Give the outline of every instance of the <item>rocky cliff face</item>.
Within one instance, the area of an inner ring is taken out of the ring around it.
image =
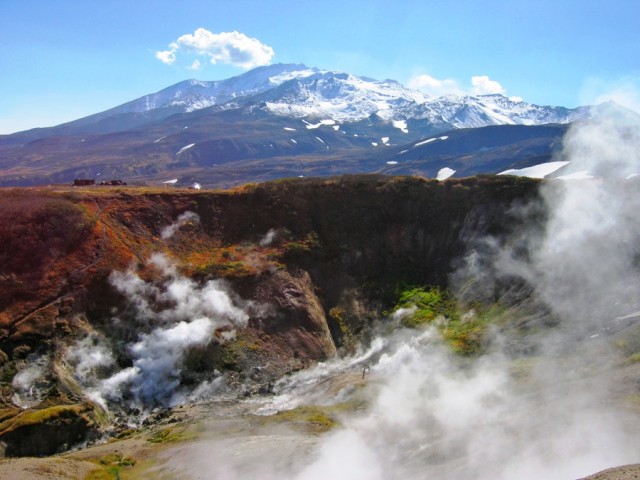
[[[99,187],[64,191],[38,189],[1,191],[0,209],[0,380],[2,384],[0,435],[7,455],[52,453],[49,446],[26,452],[17,439],[62,429],[68,430],[69,444],[112,426],[120,413],[196,400],[214,392],[267,392],[271,382],[284,375],[353,348],[385,320],[382,312],[391,305],[393,291],[403,285],[445,285],[456,263],[471,241],[488,233],[499,234],[509,229],[508,213],[514,205],[537,196],[537,181],[505,177],[484,177],[438,182],[415,178],[356,176],[313,180],[300,179],[248,186],[234,191],[206,192]]]

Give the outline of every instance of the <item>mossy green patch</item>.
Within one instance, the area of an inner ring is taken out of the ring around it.
[[[289,425],[295,428],[301,428],[310,433],[320,434],[331,430],[340,424],[335,417],[333,410],[336,410],[332,407],[308,406],[300,406],[290,410],[282,411],[270,416],[260,417],[262,423],[280,423]]]
[[[190,440],[195,438],[195,433],[188,430],[188,426],[180,426],[176,425],[155,431],[146,440],[151,443],[171,443]]]
[[[122,431],[117,434],[115,438],[118,440],[121,440],[133,437],[134,436],[138,433],[139,433],[139,430],[131,428]]]
[[[4,434],[24,426],[42,424],[70,418],[76,418],[81,417],[85,419],[87,423],[92,423],[86,415],[92,410],[90,405],[84,404],[77,404],[75,405],[60,405],[39,409],[29,409],[21,411],[16,415],[4,419],[0,424],[0,434]]]
[[[625,358],[622,363],[623,366],[629,366],[638,363],[640,363],[640,352],[638,352],[630,355]]]
[[[406,309],[406,313],[401,320],[402,325],[409,328],[418,328],[431,324],[437,327],[446,343],[458,354],[467,355],[475,355],[483,352],[486,345],[486,332],[488,325],[502,323],[508,316],[508,310],[497,304],[485,305],[475,305],[463,312],[462,308],[449,292],[438,287],[411,287],[400,292],[398,301],[392,310]]]
[[[84,480],[121,480],[120,472],[119,468],[102,468],[90,471],[85,477]]]
[[[136,461],[133,457],[120,454],[121,453],[113,453],[104,456],[99,459],[98,462],[103,465],[109,466],[110,465],[127,466],[131,466],[135,465]]]
[[[4,408],[0,408],[0,429],[4,422],[6,421],[16,416],[17,416],[20,411],[20,409],[12,407],[8,407]]]
[[[129,477],[124,473],[128,468],[133,467],[136,463],[135,458],[127,455],[123,455],[119,453],[113,453],[104,456],[98,459],[97,462],[101,467],[90,472],[85,478],[85,480],[119,480],[127,478]]]
[[[402,292],[394,310],[402,308],[411,308],[415,310],[402,318],[401,323],[405,326],[411,328],[416,328],[431,322],[441,315],[450,318],[457,316],[456,304],[447,292],[437,287],[433,287],[428,289],[421,287],[414,287],[406,290]]]

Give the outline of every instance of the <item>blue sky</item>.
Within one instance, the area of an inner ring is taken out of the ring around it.
[[[0,0],[0,134],[57,124],[101,111],[189,78],[216,80],[238,75],[249,66],[261,63],[303,63],[312,67],[341,70],[382,80],[388,77],[433,93],[464,93],[496,91],[536,104],[572,106],[599,101],[610,91],[637,105],[636,89],[640,86],[640,0],[395,0],[194,0],[171,1],[135,0]],[[231,42],[241,45],[242,62],[225,48]]]

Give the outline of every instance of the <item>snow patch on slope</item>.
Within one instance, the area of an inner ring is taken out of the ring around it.
[[[569,161],[557,161],[553,162],[550,162],[537,165],[520,169],[510,169],[499,173],[498,175],[510,175],[533,178],[544,178],[570,163]]]
[[[192,143],[181,148],[176,154],[176,156],[177,156],[192,148],[197,144],[193,143]]]
[[[306,125],[307,130],[308,129],[316,129],[322,126],[331,126],[335,124],[335,120],[329,119],[324,119],[319,122],[320,123],[312,124],[304,120],[303,121]]]
[[[408,133],[407,123],[406,120],[393,120],[392,123],[393,127],[399,129],[404,133]]]
[[[433,142],[439,139],[437,138],[430,138],[428,139],[414,144],[414,148],[417,147]]]
[[[440,181],[446,180],[447,179],[454,175],[456,171],[448,167],[443,167],[445,168],[440,169],[437,175],[436,179]]]

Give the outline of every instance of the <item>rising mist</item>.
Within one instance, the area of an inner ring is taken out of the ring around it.
[[[508,293],[511,282],[527,294],[527,308],[514,308],[526,329],[519,331],[494,329],[487,353],[475,359],[456,356],[446,348],[436,328],[414,331],[401,329],[374,340],[370,349],[353,357],[329,362],[281,381],[276,387],[276,397],[261,409],[264,414],[305,404],[331,404],[348,400],[353,390],[343,390],[332,396],[313,387],[340,373],[370,369],[370,384],[365,390],[370,405],[363,411],[341,416],[342,427],[322,438],[309,455],[285,468],[266,458],[257,463],[236,468],[208,460],[202,451],[190,460],[186,473],[205,468],[229,478],[290,478],[298,480],[333,479],[403,479],[410,478],[449,479],[574,479],[613,466],[639,461],[640,453],[637,438],[637,422],[621,404],[614,367],[619,366],[625,351],[620,337],[640,319],[638,255],[640,195],[635,177],[640,171],[638,124],[634,116],[624,116],[621,122],[618,109],[601,108],[591,120],[570,127],[560,159],[570,162],[561,179],[547,181],[542,188],[541,203],[513,208],[520,228],[506,238],[484,238],[469,246],[466,260],[452,276],[452,288],[465,284],[464,296],[474,292],[482,297]],[[513,292],[501,298],[514,302]]]

